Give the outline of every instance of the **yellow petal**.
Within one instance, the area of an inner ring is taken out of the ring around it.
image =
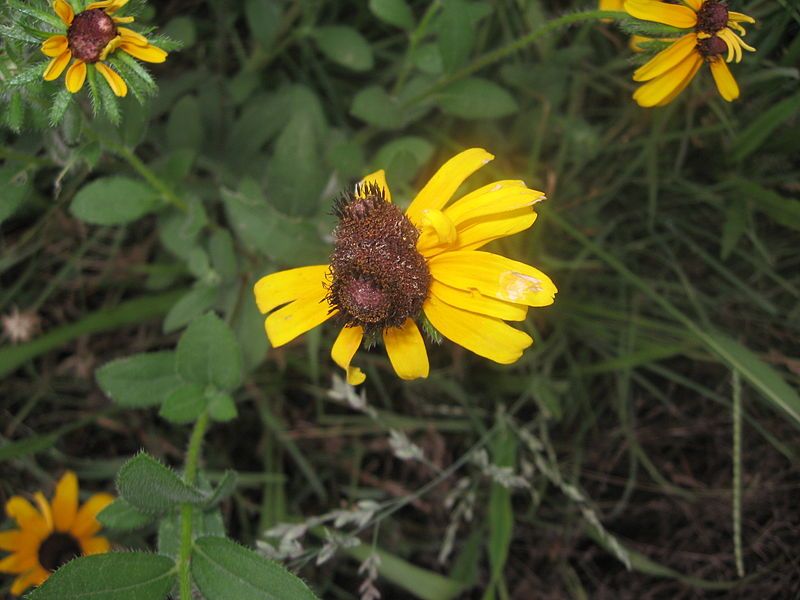
[[[423,188],[408,208],[406,215],[415,223],[419,223],[424,210],[429,209],[441,210],[447,203],[458,188],[470,175],[493,159],[493,155],[480,148],[473,148],[462,152],[449,160],[442,166]]]
[[[624,7],[626,12],[632,16],[639,19],[655,22],[679,28],[692,28],[696,26],[697,22],[697,16],[696,12],[686,6],[675,4],[669,4],[656,0],[625,0]]]
[[[68,48],[68,41],[66,36],[62,35],[56,35],[49,38],[42,43],[41,48],[42,53],[49,57],[57,57],[64,53]]]
[[[48,501],[45,497],[42,492],[36,492],[34,495],[34,499],[41,514],[47,526],[49,531],[52,531],[54,526],[51,507]]]
[[[454,203],[443,212],[457,225],[462,224],[470,220],[490,217],[503,213],[534,205],[544,199],[544,192],[527,188],[524,182],[517,180],[508,180],[491,183],[465,196]]]
[[[291,341],[297,337],[324,322],[335,314],[326,299],[327,292],[318,281],[319,290],[315,293],[300,298],[278,310],[273,312],[266,318],[265,325],[266,333],[273,347],[279,347]]]
[[[470,225],[459,231],[458,240],[449,250],[475,250],[494,240],[510,236],[530,228],[537,219],[537,214],[530,210],[520,210],[503,217],[477,223]]]
[[[72,526],[76,516],[78,508],[78,481],[75,473],[71,471],[67,471],[58,482],[52,502],[52,507],[55,530],[65,532],[70,530]]]
[[[107,553],[110,549],[110,544],[107,538],[103,537],[95,537],[91,538],[84,538],[79,540],[83,554],[88,555]]]
[[[116,17],[112,17],[113,21],[118,24],[127,24],[131,23],[135,21],[135,18],[132,16],[118,17],[114,16]]]
[[[102,528],[95,516],[113,501],[114,497],[106,493],[99,493],[91,496],[79,509],[72,525],[70,532],[73,536],[79,539],[93,535]]]
[[[496,254],[479,251],[456,251],[443,253],[430,259],[429,266],[432,277],[438,281],[452,287],[470,292],[475,289],[486,296],[509,302],[531,306],[545,306],[551,304],[557,291],[555,286],[547,275],[531,266]]]
[[[739,87],[730,70],[726,62],[718,58],[709,62],[713,77],[720,95],[728,102],[735,100],[739,97],[740,93]]]
[[[675,98],[692,80],[702,64],[702,58],[698,53],[690,55],[690,59],[683,62],[672,70],[656,78],[649,81],[636,90],[633,96],[634,100],[642,107],[651,107],[666,104]]]
[[[74,12],[70,4],[65,0],[56,0],[53,4],[53,9],[66,26],[70,26],[74,18]]]
[[[109,55],[117,49],[123,44],[123,39],[121,35],[117,35],[108,42],[101,52],[99,58],[100,61],[105,61]]]
[[[70,51],[66,50],[60,55],[51,60],[44,72],[43,77],[46,81],[51,81],[57,79],[62,73],[71,59],[72,55]]]
[[[262,314],[266,314],[281,305],[317,292],[327,279],[329,265],[317,265],[281,271],[263,277],[254,285],[254,293],[258,307]]]
[[[20,496],[13,496],[7,502],[5,507],[7,515],[16,521],[20,528],[24,531],[25,535],[33,535],[42,540],[49,532],[46,521],[39,512],[33,507],[29,501]]]
[[[30,552],[22,553],[18,552],[5,557],[0,562],[0,573],[17,574],[23,573],[33,568],[37,565],[38,559],[36,552]]]
[[[22,531],[18,530],[8,530],[4,531],[0,531],[0,550],[11,551],[18,550],[23,540]]]
[[[733,11],[728,11],[728,17],[729,21],[739,22],[756,23],[755,19],[745,14]]]
[[[346,371],[346,375],[347,383],[351,385],[359,385],[365,381],[366,375],[362,372],[360,368],[351,366],[351,362],[363,339],[363,328],[359,326],[344,326],[336,339],[331,350],[331,357],[337,365]]]
[[[127,85],[120,75],[115,71],[101,62],[96,62],[95,66],[107,82],[112,91],[119,97],[125,97],[127,94]]]
[[[684,61],[688,59],[693,52],[696,52],[697,41],[697,37],[695,33],[690,33],[680,38],[669,46],[657,54],[649,61],[634,72],[633,79],[638,82],[650,80],[661,75],[674,68]]]
[[[123,39],[123,41],[131,43],[143,47],[148,45],[147,39],[141,34],[129,28],[123,27],[118,27],[117,29],[119,34]]]
[[[65,79],[66,88],[72,93],[77,93],[82,87],[85,81],[87,73],[87,67],[85,62],[78,60],[77,59],[68,70]]]
[[[599,0],[598,9],[600,10],[617,11],[621,11],[623,7],[624,0]]]
[[[391,193],[386,178],[385,171],[381,169],[364,177],[356,186],[356,192],[357,196],[362,198],[365,196],[364,189],[365,184],[371,183],[376,185],[384,190],[385,199],[389,202],[392,202]]]
[[[501,320],[462,310],[443,302],[433,295],[426,300],[423,309],[425,314],[433,326],[445,337],[478,355],[502,364],[511,364],[521,357],[523,351],[533,343],[532,338],[525,333],[509,326]]]
[[[10,591],[12,595],[21,596],[29,587],[41,585],[49,576],[49,572],[39,565],[38,564],[35,568],[21,575],[15,579],[11,587]]]
[[[418,249],[436,245],[449,245],[455,242],[457,237],[457,233],[455,225],[442,211],[434,209],[425,209],[422,213],[420,221],[421,234],[417,244]]]
[[[124,41],[119,46],[121,50],[142,61],[150,63],[164,63],[169,53],[153,45],[141,46]]]
[[[704,0],[684,0],[682,1],[695,11],[699,11],[703,4]]]
[[[112,15],[127,4],[130,0],[102,0],[95,2],[91,3],[87,6],[87,10],[91,10],[97,8],[102,8],[107,14]]]
[[[521,321],[525,319],[528,311],[528,306],[507,302],[486,296],[477,291],[466,291],[446,285],[434,279],[431,282],[430,293],[450,305],[465,310],[508,321]]]
[[[401,379],[408,380],[427,377],[429,373],[429,364],[424,341],[415,322],[408,317],[402,327],[391,327],[384,330],[383,338],[390,361],[396,373]]]

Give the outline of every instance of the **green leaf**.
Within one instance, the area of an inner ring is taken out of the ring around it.
[[[223,281],[230,281],[236,279],[238,272],[237,260],[232,237],[228,230],[224,229],[219,229],[211,235],[209,242],[209,252],[213,268]]]
[[[351,115],[367,123],[382,129],[399,129],[403,124],[402,110],[396,98],[391,97],[381,86],[373,85],[360,90],[355,96],[350,111]]]
[[[712,346],[717,352],[730,366],[738,371],[754,388],[760,392],[770,405],[789,417],[795,426],[800,427],[800,396],[780,375],[775,369],[760,359],[757,355],[735,340],[720,332],[711,332],[707,335],[712,341]]]
[[[166,316],[163,325],[163,329],[164,333],[170,333],[182,328],[193,320],[213,307],[219,293],[219,288],[201,284],[196,286],[182,297],[175,303]]]
[[[166,36],[178,41],[181,45],[181,50],[185,50],[196,44],[197,34],[195,23],[195,19],[189,16],[179,16],[172,19],[161,29],[161,33]]]
[[[34,454],[50,448],[61,438],[62,430],[57,432],[41,435],[36,435],[24,438],[16,441],[3,444],[0,448],[0,462],[2,462],[20,457]]]
[[[244,9],[246,20],[252,36],[256,40],[261,44],[264,49],[271,48],[278,34],[281,23],[281,7],[279,3],[273,0],[246,0]]]
[[[229,222],[239,238],[248,249],[269,258],[278,264],[290,266],[302,266],[310,264],[321,264],[327,261],[330,250],[322,241],[320,235],[312,223],[307,219],[294,219],[279,212],[267,202],[257,184],[251,180],[246,180],[241,183],[240,192],[222,191]]]
[[[117,487],[121,496],[135,508],[147,514],[162,514],[175,508],[183,502],[201,506],[208,499],[207,495],[185,483],[177,474],[150,456],[145,453],[141,453],[122,465],[117,478]]]
[[[730,155],[730,161],[735,162],[741,162],[761,147],[773,134],[778,127],[785,121],[796,114],[800,109],[800,92],[770,107],[754,120],[738,135],[733,144],[734,149]]]
[[[415,23],[413,13],[405,0],[369,0],[369,9],[377,18],[391,25],[407,30],[413,30]]]
[[[438,103],[443,112],[450,115],[466,119],[488,119],[504,117],[518,111],[517,101],[503,88],[491,81],[475,77],[461,80],[452,84],[443,90],[438,99]]]
[[[415,172],[410,174],[412,178],[419,168],[428,163],[434,152],[434,146],[429,142],[422,138],[414,136],[404,136],[396,139],[382,146],[378,151],[375,158],[375,165],[386,170],[396,160],[399,155],[409,155],[412,159],[415,166]]]
[[[180,513],[176,512],[162,518],[159,524],[157,543],[159,553],[175,558],[179,556],[180,549],[181,527]],[[192,508],[192,540],[202,537],[211,536],[226,536],[221,512],[217,509],[205,510],[198,508]]]
[[[218,392],[208,398],[208,405],[209,415],[214,421],[226,422],[235,419],[238,413],[235,403],[230,395],[226,393]]]
[[[156,209],[159,204],[158,197],[154,190],[144,184],[130,178],[118,176],[99,178],[80,189],[71,202],[70,211],[73,216],[87,223],[98,225],[116,225],[128,223],[136,220]]]
[[[195,421],[205,408],[207,403],[204,388],[198,384],[194,383],[188,383],[173,391],[165,400],[159,412],[160,417],[177,424],[183,424]]]
[[[312,35],[320,51],[331,61],[355,71],[367,71],[374,66],[373,54],[368,42],[357,30],[348,26],[333,25],[319,27],[314,30]]]
[[[800,231],[800,201],[784,197],[752,181],[737,177],[732,180],[733,188],[736,198],[742,198],[750,201],[750,207],[767,215],[775,222],[785,227]]]
[[[11,164],[7,164],[0,167],[0,186],[2,189],[2,200],[0,200],[0,224],[14,214],[25,202],[29,196],[31,191],[30,179],[27,172]]]
[[[26,597],[31,600],[125,600],[158,600],[166,597],[175,582],[175,565],[171,559],[160,555],[141,552],[118,552],[81,557],[71,561],[59,569],[37,588]]]
[[[222,478],[217,486],[214,490],[212,495],[207,502],[207,506],[214,506],[232,494],[236,487],[237,481],[237,473],[232,470],[226,470]]]
[[[721,243],[721,255],[722,259],[727,259],[746,230],[748,219],[748,207],[746,201],[742,198],[736,198],[731,203],[725,212],[725,220],[723,224]]]
[[[203,537],[195,541],[192,556],[191,567],[193,579],[206,600],[229,600],[233,597],[237,600],[313,600],[317,598],[304,582],[280,565],[226,538],[220,537]]]
[[[199,103],[194,95],[187,95],[177,102],[170,114],[167,124],[166,136],[167,142],[172,149],[181,149],[185,148],[197,151],[203,143],[204,132]]]
[[[488,515],[489,535],[487,548],[491,567],[491,586],[496,586],[502,581],[503,571],[508,555],[513,532],[514,516],[511,501],[511,490],[493,481],[490,494]],[[492,442],[492,463],[500,467],[514,467],[517,448],[517,439],[507,427],[503,426]]]
[[[97,515],[97,520],[106,528],[118,531],[128,531],[141,528],[149,524],[153,521],[153,516],[139,511],[122,498],[117,498]]]
[[[444,68],[446,72],[453,72],[464,64],[469,55],[473,45],[474,37],[474,30],[468,13],[466,9],[466,3],[462,0],[448,0],[444,3],[438,22],[438,45]]]
[[[177,345],[176,366],[177,371],[186,381],[199,384],[203,386],[212,385],[223,390],[234,390],[240,385],[242,378],[242,365],[241,352],[235,336],[229,326],[213,313],[208,313],[193,321],[182,335]]]
[[[171,351],[156,352],[139,354],[112,361],[97,370],[95,375],[99,386],[116,404],[128,407],[145,407],[161,404],[171,392],[180,386],[181,382],[175,371],[175,353]]]

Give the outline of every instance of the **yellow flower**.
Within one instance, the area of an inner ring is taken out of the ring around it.
[[[741,13],[729,11],[726,5],[718,0],[684,0],[685,4],[677,4],[656,0],[625,0],[624,6],[627,13],[636,18],[691,31],[676,39],[647,63],[635,71],[633,79],[638,82],[645,82],[634,94],[634,99],[643,107],[661,106],[667,104],[680,94],[692,80],[704,62],[708,63],[719,93],[727,101],[732,101],[739,97],[739,87],[726,64],[734,60],[738,63],[742,58],[742,50],[756,51],[740,38],[747,33],[741,23],[754,23],[755,19]]]
[[[48,502],[40,491],[33,495],[38,510],[26,499],[20,496],[13,496],[6,503],[6,514],[16,521],[19,529],[0,531],[0,549],[13,553],[0,560],[0,572],[17,575],[11,587],[11,594],[20,595],[29,587],[39,585],[47,579],[53,571],[76,556],[104,553],[109,550],[110,544],[106,538],[94,535],[101,529],[95,516],[114,499],[111,495],[103,493],[93,495],[82,506],[78,506],[78,480],[73,472],[67,471],[57,484],[52,502]]]
[[[281,346],[336,315],[343,325],[331,351],[332,359],[347,372],[347,381],[354,386],[366,380],[364,373],[350,362],[366,337],[368,345],[381,335],[394,371],[403,379],[426,377],[430,371],[426,349],[417,321],[424,317],[441,335],[483,357],[502,364],[514,363],[533,342],[530,336],[504,322],[525,320],[528,308],[550,305],[557,290],[549,277],[534,267],[479,249],[489,242],[528,229],[537,218],[532,206],[544,199],[544,193],[527,188],[522,181],[507,180],[491,183],[446,206],[464,180],[495,157],[481,148],[472,148],[457,155],[439,169],[404,212],[394,205],[382,169],[362,179],[355,191],[338,202],[335,209],[340,221],[334,233],[335,242],[330,264],[297,268],[268,275],[256,283],[254,291],[259,310],[266,314],[265,329],[273,347]]]
[[[599,0],[598,5],[598,10],[619,11],[624,11],[624,0]],[[632,35],[629,40],[629,46],[632,51],[636,52],[640,52],[644,51],[644,48],[641,44],[651,41],[651,38],[639,35]],[[603,19],[604,22],[610,22],[612,19]]]
[[[41,45],[41,51],[52,59],[44,72],[44,79],[50,81],[58,78],[73,58],[74,59],[65,76],[65,87],[72,93],[76,93],[83,87],[87,74],[87,65],[92,65],[104,77],[114,94],[123,98],[127,93],[127,85],[119,73],[104,62],[111,53],[121,50],[142,61],[153,63],[160,63],[166,60],[167,52],[149,44],[144,36],[120,24],[132,23],[135,18],[113,16],[130,0],[104,0],[90,3],[85,11],[75,14],[71,5],[65,0],[55,0],[52,7],[66,28],[64,33],[51,36]]]

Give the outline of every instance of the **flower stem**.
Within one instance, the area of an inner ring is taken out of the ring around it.
[[[160,192],[165,200],[185,213],[188,209],[186,202],[181,198],[142,161],[138,157],[131,149],[125,146],[107,144],[110,150],[126,161],[135,171],[153,187]]]
[[[180,546],[178,564],[178,569],[180,600],[191,600],[190,558],[191,554],[193,525],[192,520],[193,507],[189,504],[182,504],[180,510],[181,532]],[[208,425],[208,413],[204,411],[196,421],[190,438],[186,459],[184,473],[184,481],[189,485],[194,485],[196,477],[203,437]]]

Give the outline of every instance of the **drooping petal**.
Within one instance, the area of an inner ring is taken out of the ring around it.
[[[496,254],[480,251],[456,251],[443,253],[430,259],[429,266],[432,277],[438,281],[455,288],[467,291],[476,290],[488,297],[514,303],[538,307],[552,304],[557,289],[548,276],[531,266]]]
[[[359,326],[344,326],[336,339],[331,350],[331,357],[337,365],[346,371],[346,379],[348,384],[353,385],[359,385],[365,381],[366,376],[360,368],[351,366],[351,362],[354,356],[361,344],[363,339],[363,328]]]
[[[3,558],[0,562],[0,573],[17,574],[23,573],[37,566],[38,558],[35,552],[28,552],[24,553],[18,552]]]
[[[105,61],[111,53],[112,53],[116,50],[123,44],[123,39],[121,35],[117,35],[108,42],[101,52],[99,58],[100,61]]]
[[[65,532],[70,530],[77,514],[78,506],[78,482],[76,474],[71,471],[67,471],[58,482],[52,501],[52,507],[54,524],[56,531]]]
[[[87,6],[87,10],[91,10],[97,8],[103,9],[107,14],[112,15],[126,5],[130,0],[103,0],[91,3]]]
[[[5,509],[8,516],[16,521],[18,525],[25,533],[37,536],[39,539],[43,539],[49,532],[46,521],[40,513],[28,500],[20,496],[12,496],[6,503]]]
[[[148,46],[148,42],[146,38],[141,34],[129,28],[119,26],[117,30],[123,41],[131,43],[143,47]]]
[[[649,61],[634,72],[633,79],[638,82],[647,81],[659,76],[674,68],[684,61],[690,58],[691,53],[696,52],[697,40],[697,35],[694,33],[689,33],[676,41],[668,47],[657,54]]]
[[[634,100],[642,107],[652,107],[668,103],[680,94],[695,76],[703,61],[699,53],[690,55],[691,60],[686,60],[670,71],[656,78],[649,81],[637,89],[633,96]]]
[[[52,531],[54,527],[53,517],[51,507],[48,501],[42,492],[36,492],[34,495],[34,499],[39,510],[47,526],[49,531]]]
[[[129,16],[121,17],[115,16],[111,18],[113,19],[113,21],[118,24],[127,24],[131,23],[135,21],[135,19],[133,16]]]
[[[687,6],[676,4],[669,4],[656,0],[625,0],[624,8],[627,13],[636,18],[659,23],[683,29],[694,28],[697,23],[697,13]]]
[[[168,55],[167,52],[155,46],[149,45],[141,46],[124,41],[118,46],[121,50],[142,61],[150,63],[161,63],[165,62]]]
[[[23,540],[23,535],[21,530],[6,530],[4,531],[0,531],[0,550],[9,551],[14,551],[18,549]]]
[[[62,54],[68,49],[68,41],[66,35],[56,35],[49,38],[42,43],[41,48],[42,53],[51,58],[60,56]]]
[[[68,70],[65,79],[66,89],[72,93],[77,93],[82,87],[85,81],[87,74],[87,66],[85,62],[76,59],[72,66]]]
[[[265,327],[267,335],[273,347],[279,347],[291,341],[300,335],[310,330],[324,322],[334,315],[326,298],[328,292],[318,282],[319,290],[315,293],[300,298],[278,310],[271,313],[265,320]]]
[[[728,11],[728,17],[729,21],[738,22],[744,22],[753,24],[757,22],[755,19],[745,14],[733,11]]]
[[[110,544],[108,538],[97,536],[99,537],[85,538],[79,540],[82,551],[84,555],[89,555],[107,553],[110,549]]]
[[[103,63],[98,61],[95,66],[107,82],[109,86],[116,96],[121,97],[125,97],[127,94],[127,85],[121,76],[115,71]]]
[[[99,493],[91,496],[79,509],[72,525],[70,532],[73,536],[79,539],[86,537],[90,537],[100,530],[101,526],[95,516],[115,499],[112,495],[105,493]]]
[[[465,310],[508,321],[521,321],[525,319],[528,311],[528,306],[507,302],[486,296],[475,290],[467,291],[446,285],[434,279],[431,282],[430,293],[450,305]]]
[[[65,25],[69,27],[71,25],[74,18],[74,12],[70,4],[65,0],[54,0],[53,9]]]
[[[391,193],[386,178],[385,171],[382,169],[365,176],[357,185],[355,190],[359,197],[365,197],[363,186],[368,183],[374,184],[383,189],[385,197],[388,202],[392,201]]]
[[[474,172],[492,160],[494,156],[481,148],[472,148],[462,152],[449,160],[440,168],[418,194],[405,213],[414,224],[420,222],[422,212],[427,209],[441,210],[448,202],[460,185]]]
[[[11,594],[17,596],[21,596],[25,590],[31,587],[41,585],[49,576],[51,574],[38,564],[37,566],[16,578],[13,583],[10,590]]]
[[[476,222],[460,230],[457,241],[449,250],[475,250],[495,240],[510,236],[530,228],[537,219],[536,213],[529,209],[516,211],[503,217],[485,221]]]
[[[408,380],[427,377],[429,373],[429,365],[427,353],[423,339],[416,324],[411,318],[407,318],[404,324],[400,327],[389,327],[384,330],[383,337],[389,359],[396,373],[401,379]]]
[[[63,72],[72,58],[71,50],[67,50],[58,56],[52,59],[44,71],[43,78],[47,81],[51,81],[57,79]]]
[[[455,202],[443,212],[458,225],[474,219],[481,219],[526,207],[530,207],[544,199],[544,192],[527,188],[523,182],[518,180],[508,180],[495,182],[468,194]]]
[[[740,93],[739,87],[730,70],[726,62],[718,58],[715,60],[710,61],[711,72],[720,95],[728,102],[735,100],[739,97]]]
[[[434,209],[426,209],[422,213],[419,225],[421,229],[421,234],[417,244],[418,249],[434,246],[443,245],[447,246],[455,242],[457,238],[457,234],[456,227],[452,220],[441,211]]]
[[[324,283],[329,269],[329,265],[317,265],[280,271],[261,278],[254,286],[254,291],[256,302],[261,313],[265,314],[282,305],[313,293],[317,292]]]
[[[525,333],[509,326],[501,320],[460,309],[443,302],[431,294],[423,306],[423,311],[433,326],[445,337],[478,355],[501,364],[511,364],[520,358],[523,351],[533,343],[532,338]]]

